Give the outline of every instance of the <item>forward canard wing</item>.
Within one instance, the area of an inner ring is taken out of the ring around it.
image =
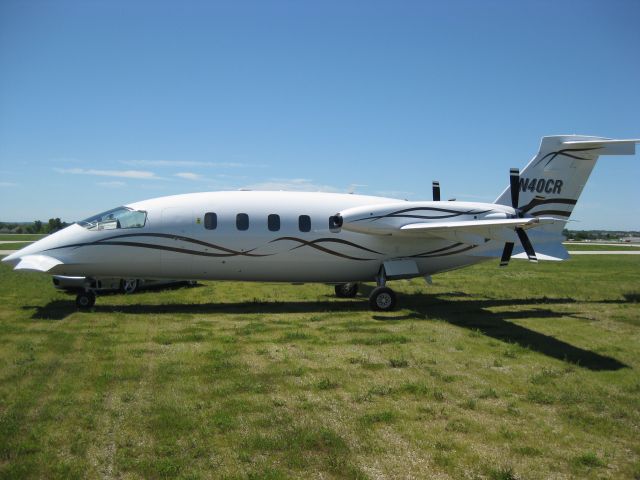
[[[63,264],[63,262],[50,256],[35,254],[33,255],[28,255],[21,257],[14,269],[16,270],[40,272],[48,272],[57,266]]]

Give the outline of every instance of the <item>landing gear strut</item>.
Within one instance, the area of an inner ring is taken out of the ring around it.
[[[335,286],[335,295],[340,298],[352,298],[356,296],[358,292],[358,288],[359,288],[357,283],[346,283],[344,284],[340,284]]]
[[[84,285],[83,290],[79,291],[76,297],[75,301],[76,305],[79,310],[86,310],[90,309],[94,306],[96,299],[95,289],[97,288],[98,284],[96,280],[92,278],[88,277],[84,281]]]
[[[81,292],[77,294],[75,302],[78,309],[83,310],[88,310],[94,306],[96,300],[96,296],[94,292],[90,290],[81,291]]]
[[[386,287],[386,277],[384,267],[381,267],[380,271],[376,278],[377,287],[373,289],[369,297],[369,304],[371,309],[377,311],[390,311],[394,309],[396,304],[396,296],[392,289]]]

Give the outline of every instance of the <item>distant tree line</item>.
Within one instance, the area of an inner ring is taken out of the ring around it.
[[[16,223],[0,222],[0,232],[7,233],[15,233],[19,234],[23,233],[30,234],[46,234],[53,233],[64,228],[71,223],[64,222],[59,218],[50,218],[47,223],[37,220],[30,222],[18,222]]]
[[[633,231],[618,231],[596,230],[568,230],[563,230],[563,234],[567,239],[582,240],[618,240],[623,237],[634,236],[640,236],[639,232]]]

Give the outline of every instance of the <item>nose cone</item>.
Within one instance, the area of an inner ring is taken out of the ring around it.
[[[59,255],[59,248],[74,242],[82,235],[86,233],[86,230],[76,224],[74,224],[58,232],[51,234],[46,237],[31,244],[3,258],[2,262],[7,263],[15,267],[19,264],[24,257],[36,255],[45,255],[56,259]]]

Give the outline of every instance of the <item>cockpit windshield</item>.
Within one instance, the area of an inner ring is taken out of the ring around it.
[[[123,206],[99,214],[78,222],[79,225],[91,231],[119,229],[140,228],[145,225],[147,214],[143,211],[139,211]]]

